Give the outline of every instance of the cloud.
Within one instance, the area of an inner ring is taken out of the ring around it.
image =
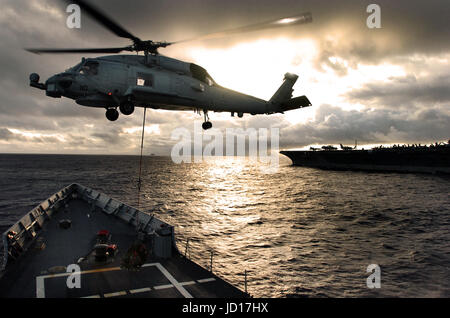
[[[382,29],[373,30],[366,28],[367,6],[371,1],[342,0],[337,4],[328,1],[262,0],[229,1],[215,0],[176,0],[154,1],[134,0],[131,4],[118,0],[96,0],[91,2],[101,8],[128,30],[143,39],[175,41],[217,31],[308,11],[313,13],[313,24],[271,31],[255,32],[219,40],[184,43],[165,49],[160,52],[181,59],[190,59],[188,49],[196,46],[221,49],[240,43],[281,37],[295,40],[308,39],[315,44],[316,51],[310,66],[301,49],[293,55],[292,67],[299,67],[308,81],[302,77],[302,91],[309,97],[316,91],[316,96],[327,96],[327,92],[338,86],[342,100],[337,101],[333,94],[321,100],[322,107],[314,103],[315,120],[293,124],[290,118],[302,116],[303,110],[272,116],[247,116],[242,119],[232,118],[227,115],[210,114],[215,127],[221,129],[241,127],[265,128],[280,127],[282,135],[281,142],[284,146],[297,147],[311,143],[327,143],[350,142],[356,139],[370,143],[431,140],[448,138],[450,66],[450,23],[450,1],[427,0],[376,1],[381,7]],[[142,125],[142,109],[137,109],[133,116],[121,116],[117,122],[108,122],[104,116],[104,109],[81,107],[67,99],[51,99],[43,92],[29,87],[28,77],[31,72],[39,72],[43,80],[78,63],[81,55],[34,55],[24,51],[22,47],[75,47],[118,46],[130,44],[127,40],[118,38],[83,14],[81,30],[66,29],[65,1],[56,0],[30,1],[26,0],[3,0],[0,15],[0,38],[2,45],[0,56],[0,151],[90,153],[138,153],[141,132],[137,129]],[[178,127],[193,127],[193,121],[202,118],[190,112],[148,111],[147,123],[158,128],[158,132],[149,130],[145,146],[158,154],[168,154],[174,142],[170,137],[171,131]],[[404,74],[384,74],[377,80],[362,76],[355,78],[355,73],[362,74],[364,66],[371,65],[377,67],[385,64],[397,66]],[[348,110],[354,104],[360,105],[360,110]],[[234,66],[233,59],[219,61]],[[248,80],[259,82],[263,79],[249,76]],[[268,45],[267,49],[276,53],[278,48]],[[244,70],[239,70],[239,74],[247,76]],[[124,133],[129,128],[134,133]],[[340,86],[344,82],[352,85]]]
[[[411,75],[400,77],[392,77],[387,80],[374,83],[367,83],[362,88],[353,90],[346,93],[346,97],[353,102],[362,103],[376,107],[398,108],[402,107],[406,108],[417,107],[428,107],[443,103],[450,103],[450,73],[443,75],[433,75],[416,78],[418,77]]]
[[[98,139],[103,143],[110,145],[117,145],[124,142],[122,137],[121,139],[121,135],[122,131],[120,128],[116,128],[114,127],[105,132],[95,132],[90,134],[90,138],[91,137]]]
[[[9,141],[7,140],[14,139],[14,134],[8,129],[4,128],[0,128],[0,140]]]
[[[36,135],[32,135],[20,132],[14,132],[8,129],[4,128],[0,128],[0,141],[16,141],[29,143],[42,144],[49,144],[56,143],[60,141],[57,137],[49,135],[42,135],[38,134]]]
[[[444,109],[435,108],[413,111],[406,109],[391,110],[387,109],[365,109],[361,111],[353,110],[344,110],[338,107],[327,105],[321,105],[317,110],[315,119],[309,122],[295,125],[281,130],[281,147],[285,148],[294,147],[303,147],[312,144],[326,144],[352,143],[357,139],[360,144],[393,143],[408,143],[438,141],[447,140],[450,136],[450,108]]]

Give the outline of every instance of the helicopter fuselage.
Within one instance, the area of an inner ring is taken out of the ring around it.
[[[208,111],[237,113],[241,118],[244,113],[257,114],[271,114],[297,108],[306,107],[311,105],[305,96],[292,100],[292,87],[299,76],[287,73],[283,84],[271,100],[267,101],[222,87],[215,82],[205,69],[195,64],[185,62],[160,55],[141,56],[137,55],[114,55],[87,59],[83,58],[81,63],[62,73],[50,77],[45,84],[38,83],[40,77],[36,74],[30,75],[30,85],[37,88],[45,89],[48,96],[56,98],[65,97],[75,100],[78,105],[111,109],[119,107],[121,111],[127,115],[133,112],[134,106],[161,109],[184,111],[191,110],[207,113]],[[127,105],[133,108],[127,112],[121,109]]]

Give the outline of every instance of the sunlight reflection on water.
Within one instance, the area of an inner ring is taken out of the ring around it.
[[[213,265],[214,272],[240,288],[244,287],[244,270],[248,270],[249,292],[256,297],[311,296],[450,296],[450,232],[450,203],[448,192],[450,180],[446,177],[423,175],[325,171],[291,166],[288,159],[280,156],[280,170],[274,174],[262,173],[258,164],[243,158],[214,159],[205,163],[175,165],[166,157],[146,157],[140,208],[157,216],[176,226],[176,236],[180,251],[184,254],[186,239],[190,240],[190,257],[205,267],[209,265],[210,251],[214,250]],[[131,205],[137,205],[136,184],[138,159],[134,157],[58,156],[17,156],[13,158],[2,155],[0,159],[1,187],[0,213],[2,230],[35,205],[65,185],[75,182],[92,187]],[[373,263],[380,264],[382,272],[382,289],[372,291],[366,287],[366,266]]]

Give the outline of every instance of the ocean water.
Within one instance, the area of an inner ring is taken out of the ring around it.
[[[203,266],[209,266],[211,251],[213,251],[213,271],[226,280],[244,289],[244,271],[247,270],[248,290],[254,297],[450,297],[450,177],[434,175],[324,171],[310,168],[292,167],[289,159],[280,156],[280,167],[277,173],[267,175],[258,163],[245,158],[219,158],[198,164],[174,164],[169,157],[145,157],[143,168],[143,186],[140,199],[140,208],[176,226],[177,245],[183,253],[189,238],[188,256]],[[139,157],[123,156],[4,155],[0,155],[0,232],[4,231],[20,217],[49,196],[68,184],[78,183],[94,188],[126,203],[138,207],[137,186]],[[366,271],[368,264],[379,264],[381,271],[381,289],[369,289],[365,282],[369,275]]]

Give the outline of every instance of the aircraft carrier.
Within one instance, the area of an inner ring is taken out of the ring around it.
[[[280,153],[290,158],[295,166],[311,167],[332,170],[350,170],[373,171],[414,173],[450,174],[450,140],[447,144],[437,143],[429,146],[413,145],[396,145],[392,147],[382,147],[382,146],[367,150],[362,149],[358,150],[348,147],[341,146],[341,151],[337,147],[329,146],[325,146],[320,149],[311,148],[309,151],[281,151]]]
[[[0,298],[121,298],[140,297],[163,298],[246,298],[251,296],[182,255],[176,246],[174,227],[160,220],[153,215],[145,213],[94,190],[78,184],[72,184],[56,193],[30,211],[7,230],[3,235],[3,258],[0,276]]]

